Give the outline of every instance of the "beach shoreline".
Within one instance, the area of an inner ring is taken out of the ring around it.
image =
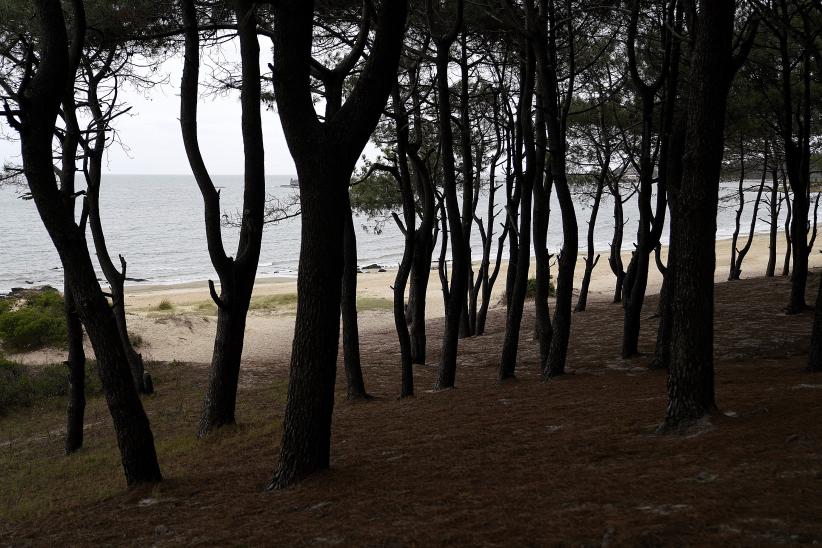
[[[211,299],[207,280],[170,285],[126,286],[126,309],[130,332],[143,343],[138,349],[148,361],[175,361],[196,364],[210,363],[216,327],[216,308]],[[264,277],[257,279],[247,320],[243,359],[244,363],[286,363],[290,357],[296,311],[297,278]],[[384,271],[368,270],[358,275],[358,321],[360,333],[389,332],[393,330],[392,291],[397,269]],[[589,290],[589,306],[612,302],[616,278],[609,267],[607,254],[602,254],[592,274]],[[760,277],[764,275],[768,259],[768,234],[756,235],[743,264],[742,278]],[[437,271],[432,270],[428,293],[426,316],[430,321],[445,315]],[[51,349],[9,356],[19,362],[33,365],[62,362],[65,358],[64,351]],[[731,240],[717,240],[716,245],[716,261],[715,282],[722,282],[728,279]],[[503,306],[507,262],[503,262],[491,299],[491,308]],[[663,279],[656,265],[651,263],[646,295],[659,293]],[[776,276],[781,275],[784,258],[784,233],[780,232],[778,238]],[[580,253],[575,273],[574,291],[576,300],[584,270],[584,258]],[[809,256],[809,268],[822,267],[822,257],[818,251]],[[622,253],[625,269],[630,259],[630,253]],[[662,261],[667,259],[667,247],[661,249]],[[435,341],[440,334],[432,332],[429,341]],[[532,258],[531,277],[535,271]]]

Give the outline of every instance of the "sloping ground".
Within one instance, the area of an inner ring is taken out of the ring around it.
[[[665,373],[645,370],[649,357],[620,361],[621,308],[604,302],[593,303],[587,312],[575,315],[568,377],[543,383],[535,371],[535,346],[530,337],[531,313],[525,320],[519,381],[500,385],[495,380],[504,311],[494,311],[489,335],[462,342],[457,390],[428,393],[436,373],[433,365],[417,369],[417,398],[397,402],[399,375],[395,337],[390,327],[362,334],[367,387],[380,398],[366,403],[339,402],[334,416],[333,469],[286,491],[266,492],[262,489],[276,461],[287,360],[250,366],[240,401],[243,426],[201,443],[192,439],[204,371],[189,367],[157,368],[160,396],[147,400],[167,481],[155,489],[123,491],[109,426],[88,429],[89,448],[71,460],[59,455],[60,437],[17,444],[19,454],[0,448],[0,460],[46,454],[44,473],[35,461],[28,477],[15,468],[21,486],[19,505],[48,491],[67,491],[0,526],[1,544],[37,545],[110,544],[375,545],[772,545],[822,542],[822,376],[803,373],[812,314],[789,317],[779,313],[789,290],[785,279],[753,279],[717,286],[717,396],[723,414],[687,436],[658,436],[653,431],[665,413]],[[652,351],[657,322],[645,321],[642,349]],[[440,326],[432,321],[429,347],[437,347]],[[95,482],[110,486],[95,493],[86,487]],[[97,401],[91,419],[105,417]],[[645,304],[651,313],[657,308],[655,296]],[[808,295],[816,296],[816,275]],[[2,507],[14,517],[14,507]]]

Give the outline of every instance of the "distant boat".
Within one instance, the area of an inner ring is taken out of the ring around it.
[[[299,181],[298,179],[290,178],[289,184],[287,185],[280,185],[284,188],[299,188]]]

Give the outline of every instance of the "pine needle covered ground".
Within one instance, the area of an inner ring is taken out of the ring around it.
[[[125,491],[110,420],[100,397],[91,399],[87,415],[86,448],[73,457],[62,456],[62,405],[51,402],[0,417],[0,545],[140,544],[417,545],[772,545],[822,542],[822,377],[804,373],[812,313],[786,317],[781,311],[790,288],[786,279],[761,278],[717,285],[716,316],[717,396],[722,413],[685,436],[659,436],[654,433],[666,410],[665,373],[646,370],[650,355],[626,362],[618,358],[621,333],[621,307],[601,301],[591,303],[587,312],[575,314],[567,377],[543,384],[535,370],[536,348],[531,340],[533,309],[527,310],[517,382],[500,385],[495,380],[505,310],[494,309],[488,336],[462,341],[456,390],[432,394],[440,323],[430,323],[431,365],[417,368],[417,397],[398,402],[398,345],[388,313],[384,329],[362,333],[366,386],[378,399],[363,403],[344,402],[344,376],[340,371],[332,443],[332,470],[309,479],[297,488],[273,493],[262,490],[275,464],[286,389],[288,356],[271,363],[245,363],[238,408],[239,426],[200,442],[194,438],[206,373],[203,365],[153,364],[158,394],[145,399],[166,481],[157,487]],[[651,354],[656,333],[656,296],[648,299],[640,349]],[[814,275],[808,296],[815,296],[818,275]]]

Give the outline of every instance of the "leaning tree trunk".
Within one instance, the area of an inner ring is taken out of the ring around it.
[[[535,69],[533,55],[529,49],[520,79],[521,91],[518,113],[517,130],[522,133],[527,167],[524,171],[519,157],[515,163],[515,169],[517,184],[521,189],[519,224],[519,244],[516,274],[514,281],[512,294],[508,300],[506,326],[498,377],[500,381],[515,377],[515,373],[524,303],[527,290],[530,263],[532,204],[534,178],[541,174],[542,166],[537,166],[532,119],[532,109]]]
[[[739,274],[736,270],[737,255],[738,251],[737,246],[739,235],[741,228],[741,219],[745,204],[744,180],[745,178],[745,156],[744,139],[741,139],[740,148],[740,173],[737,190],[739,205],[735,215],[735,226],[731,241],[731,252],[728,281],[739,280]]]
[[[597,187],[591,212],[588,224],[587,239],[587,254],[585,258],[585,268],[581,286],[575,310],[575,312],[582,312],[586,310],[588,293],[593,270],[598,262],[600,256],[595,254],[594,240],[596,221],[604,186],[604,181],[607,174],[608,167],[603,167]]]
[[[688,89],[689,95],[682,183],[675,191],[676,222],[671,226],[676,232],[671,251],[673,259],[672,330],[668,390],[669,402],[663,429],[677,430],[715,411],[713,352],[713,328],[716,219],[728,91],[732,80],[731,59],[735,6],[734,0],[700,0],[697,18]]]
[[[356,235],[351,208],[349,203],[344,225],[343,246],[344,261],[341,294],[341,309],[343,340],[344,365],[347,381],[347,396],[349,400],[367,399],[368,395],[364,385],[361,362],[356,298],[357,282],[357,252]]]
[[[96,277],[83,233],[74,221],[73,207],[67,207],[56,184],[53,162],[52,141],[63,87],[75,77],[68,70],[67,37],[65,20],[60,2],[53,0],[37,0],[35,10],[43,39],[38,46],[39,62],[31,79],[27,80],[20,108],[21,123],[17,127],[20,133],[24,171],[38,212],[61,258],[66,282],[93,347],[107,405],[112,416],[123,467],[128,485],[160,481],[162,477],[158,464],[150,425],[134,386],[113,316]]]
[[[732,268],[732,276],[728,279],[739,279],[742,272],[742,264],[752,245],[755,233],[756,223],[762,196],[764,189],[767,176],[767,155],[766,153],[761,180],[753,206],[753,210],[750,224],[746,242],[742,248],[738,250]]]
[[[67,326],[68,356],[66,363],[69,370],[67,421],[65,444],[65,454],[71,454],[82,448],[84,436],[84,414],[86,402],[85,395],[85,372],[86,358],[84,350],[82,325],[69,286],[65,283],[64,292],[64,301]]]

